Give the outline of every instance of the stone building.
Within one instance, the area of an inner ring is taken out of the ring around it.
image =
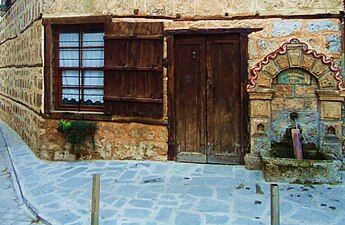
[[[295,125],[289,117],[291,112],[297,112],[305,143],[312,144],[325,151],[335,149],[332,154],[339,158],[343,155],[344,137],[343,113],[345,91],[341,73],[343,50],[344,3],[340,0],[125,0],[18,0],[14,1],[2,1],[3,16],[0,27],[0,118],[12,127],[30,146],[41,159],[64,160],[74,159],[64,135],[56,130],[59,119],[96,121],[99,128],[95,136],[95,148],[91,150],[91,157],[104,159],[171,160],[216,163],[246,163],[248,167],[255,168],[261,164],[260,151],[283,139],[286,131]]]

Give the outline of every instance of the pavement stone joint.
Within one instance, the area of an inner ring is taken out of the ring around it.
[[[89,161],[67,162],[49,162],[38,159],[20,137],[4,123],[0,123],[4,139],[0,136],[1,161],[0,192],[0,224],[9,225],[34,224],[34,219],[23,209],[24,205],[19,202],[9,178],[10,173],[6,170],[7,150],[13,161],[23,195],[28,203],[32,206],[37,215],[54,225],[79,225],[90,224],[91,192],[92,175],[98,172],[101,176],[100,224],[106,225],[129,224],[133,225],[138,224],[156,225],[167,224],[189,225],[198,224],[228,224],[245,225],[270,224],[269,183],[265,182],[261,171],[248,171],[242,166],[228,166],[163,162],[137,161]],[[294,225],[298,224],[309,225],[341,225],[345,224],[345,185],[301,185],[280,183],[281,200],[281,225]],[[8,150],[5,145],[6,139]]]

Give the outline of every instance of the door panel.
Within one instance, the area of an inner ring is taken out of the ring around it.
[[[206,138],[205,125],[205,87],[205,42],[204,38],[195,38],[184,38],[176,40],[176,44],[177,52],[175,60],[176,64],[175,83],[175,95],[176,109],[175,116],[177,122],[176,127],[176,144],[178,152],[177,156],[177,160],[182,161],[206,162],[205,145]]]
[[[174,67],[175,71],[174,76],[175,120],[175,144],[177,152],[177,161],[230,164],[237,164],[241,161],[240,156],[237,151],[241,145],[241,90],[240,67],[240,47],[238,34],[231,35],[205,36],[186,36],[175,38],[175,44]]]
[[[207,137],[209,146],[208,157],[208,162],[213,163],[238,163],[240,160],[237,151],[241,144],[241,89],[239,65],[240,65],[240,56],[239,39],[234,35],[228,36],[209,38],[207,41],[207,60],[208,84],[207,106],[208,104],[207,119],[208,128]]]

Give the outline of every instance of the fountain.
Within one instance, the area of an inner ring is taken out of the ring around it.
[[[252,71],[253,75],[247,88],[250,101],[250,152],[245,157],[245,164],[248,169],[262,169],[266,180],[272,182],[280,181],[298,183],[338,183],[343,181],[341,176],[343,140],[342,129],[343,129],[341,108],[345,95],[345,90],[339,69],[334,67],[334,63],[323,55],[308,49],[307,45],[293,38],[290,42],[286,43],[255,66]]]
[[[303,159],[303,154],[300,130],[297,124],[297,123],[296,119],[298,118],[298,114],[295,112],[294,112],[290,114],[290,119],[292,119],[293,120],[295,124],[295,128],[293,129],[291,129],[291,133],[293,146],[294,154],[296,159],[301,160]]]
[[[336,183],[341,182],[341,176],[340,169],[342,164],[340,159],[335,159],[330,155],[324,154],[322,150],[312,143],[303,143],[304,140],[301,127],[298,126],[296,120],[298,118],[298,114],[294,112],[290,114],[290,118],[294,121],[296,127],[287,128],[284,136],[281,142],[275,142],[271,144],[271,152],[262,151],[261,155],[263,162],[263,168],[265,179],[270,182],[280,181],[284,181],[296,183]]]

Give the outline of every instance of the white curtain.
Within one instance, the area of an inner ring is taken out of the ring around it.
[[[77,70],[64,70],[62,73],[62,99],[66,101],[67,100],[73,103],[75,99],[77,103],[81,98],[80,94],[83,92],[79,90],[83,81],[84,89],[83,99],[86,104],[98,104],[103,103],[104,72],[96,70],[85,70],[81,71]],[[104,33],[82,33],[82,46],[81,50],[82,62],[82,67],[104,67]],[[79,33],[61,33],[59,37],[60,40],[59,45],[59,67],[79,67],[80,61],[79,38]]]

